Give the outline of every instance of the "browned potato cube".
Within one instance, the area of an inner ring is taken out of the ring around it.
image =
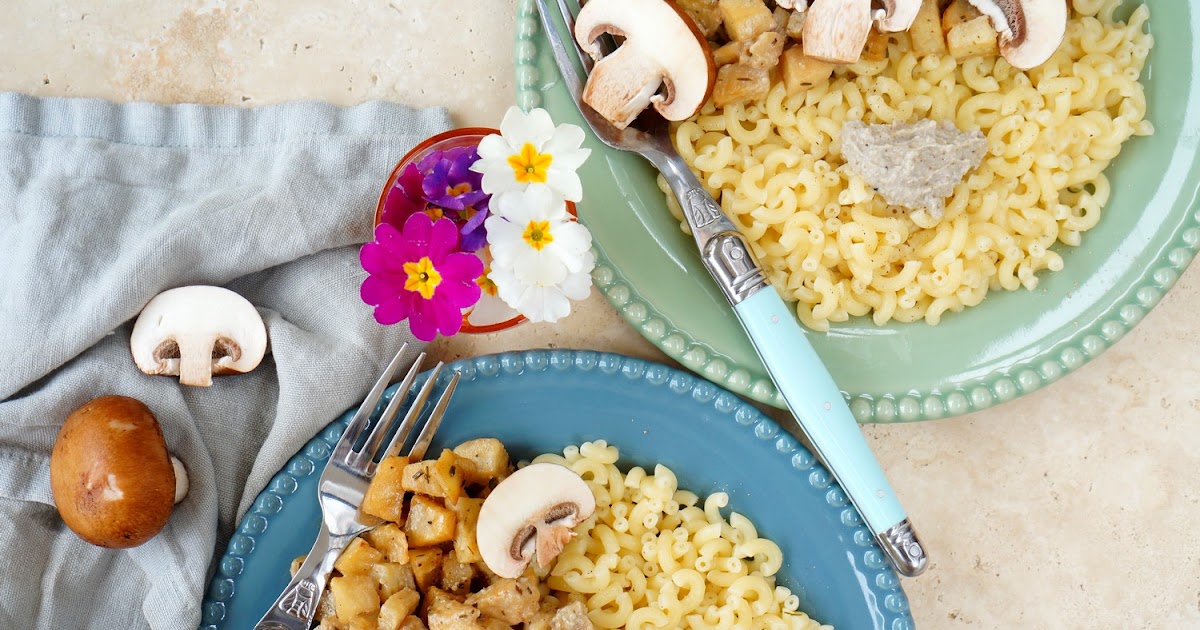
[[[417,610],[420,600],[420,596],[418,592],[406,589],[398,592],[387,598],[381,606],[378,618],[378,630],[399,630],[404,622],[405,618],[411,615]]]
[[[460,463],[460,458],[448,449],[444,449],[434,466],[432,473],[435,477],[435,481],[442,489],[446,505],[452,507],[457,503],[462,493],[464,467]]]
[[[785,37],[777,32],[768,32],[759,36],[744,49],[739,62],[751,67],[768,69],[776,66],[783,51]]]
[[[382,552],[389,562],[404,564],[408,562],[408,544],[407,537],[398,525],[394,523],[386,523],[362,535],[373,547]]]
[[[549,624],[550,630],[577,630],[583,628],[591,628],[593,627],[587,615],[587,611],[582,602],[574,601],[569,603],[557,610]]]
[[[451,599],[439,599],[429,610],[427,617],[429,630],[477,630],[483,627],[477,621],[481,612],[475,608]]]
[[[402,484],[404,489],[415,494],[437,497],[442,497],[445,493],[444,489],[438,484],[433,472],[436,461],[432,460],[410,463],[403,470]]]
[[[488,617],[482,617],[478,622],[484,630],[511,630],[512,626],[499,620]]]
[[[763,68],[755,68],[741,64],[730,64],[719,68],[712,96],[715,104],[719,107],[750,100],[760,100],[766,97],[770,88],[769,71]]]
[[[371,566],[383,561],[383,554],[374,548],[361,538],[356,538],[350,542],[334,564],[334,568],[344,575],[360,575],[369,573]]]
[[[936,0],[924,0],[912,25],[909,30],[909,35],[913,51],[917,56],[938,55],[946,55],[947,51],[944,33],[941,24],[941,15]]]
[[[886,59],[888,54],[888,45],[890,40],[888,35],[880,32],[876,28],[872,28],[859,60],[865,61],[876,62]]]
[[[377,617],[376,615],[361,615],[354,618],[346,625],[346,630],[377,630],[378,626]]]
[[[492,438],[479,438],[462,443],[452,450],[456,455],[471,462],[471,466],[464,466],[464,478],[469,484],[486,485],[490,480],[507,476],[509,469],[509,456],[503,445],[499,440]]]
[[[717,5],[717,0],[677,0],[677,3],[692,19],[705,37],[712,37],[717,31],[721,25],[722,20],[721,13]]]
[[[334,600],[338,621],[343,624],[348,624],[360,615],[377,615],[380,608],[380,602],[374,579],[367,575],[343,575],[330,579],[330,590]]]
[[[968,58],[982,56],[995,56],[999,54],[998,35],[986,16],[981,16],[971,21],[960,24],[951,29],[947,35],[947,45],[951,56],[960,61]]]
[[[422,620],[415,616],[408,616],[400,626],[400,630],[428,630],[426,626]]]
[[[382,562],[371,567],[370,575],[376,579],[381,602],[386,600],[394,594],[406,589],[416,590],[415,579],[411,567],[407,564],[402,564],[390,562]],[[399,618],[402,619],[404,615]]]
[[[516,579],[503,579],[468,597],[466,603],[476,606],[484,615],[506,622],[511,625],[531,620],[539,613],[540,592],[535,581],[526,576]]]
[[[948,35],[951,30],[958,25],[967,23],[981,16],[981,12],[966,0],[955,0],[946,7],[941,19],[943,33]]]
[[[745,44],[744,42],[731,41],[717,48],[713,52],[713,58],[714,64],[718,67],[732,63],[736,63],[741,57]]]
[[[418,590],[423,593],[440,582],[443,557],[442,549],[435,547],[410,549],[410,564]]]
[[[422,599],[417,615],[427,619],[431,609],[443,601],[462,603],[464,598],[458,596],[434,586],[427,591]]]
[[[289,570],[291,576],[294,577],[303,563],[307,556],[307,554],[301,555],[294,558],[290,565]]]
[[[789,15],[784,30],[787,37],[796,41],[802,41],[802,36],[804,23],[807,15],[805,11],[801,11],[793,10]]]
[[[403,521],[403,508],[405,491],[401,482],[403,470],[408,463],[408,457],[389,457],[381,461],[371,482],[365,494],[361,507],[362,511],[388,521],[399,523]]]
[[[443,574],[441,584],[442,589],[464,597],[468,592],[476,572],[472,564],[460,562],[457,558],[455,552],[451,551],[445,555],[445,559],[443,563]]]
[[[476,535],[479,515],[484,499],[460,498],[456,507],[457,521],[454,542],[454,551],[456,556],[461,562],[468,563],[482,562],[482,558],[478,548]]]
[[[438,501],[432,498],[421,495],[414,495],[410,503],[409,512],[404,529],[409,544],[416,546],[425,546],[452,541],[455,535],[457,519],[456,513],[452,510],[445,507]]]
[[[789,95],[796,94],[805,90],[812,85],[827,81],[832,75],[835,66],[828,62],[808,57],[804,54],[802,46],[796,45],[783,52],[780,67],[784,83]]]
[[[315,630],[346,630],[345,626],[338,622],[335,616],[326,616],[328,617],[321,618],[318,625],[316,626]]]
[[[336,612],[331,592],[328,588],[320,597],[314,617],[316,620],[321,621],[325,619],[329,619],[331,623],[336,623]]]
[[[763,33],[774,29],[776,25],[771,11],[762,0],[718,0],[718,6],[723,19],[726,34],[732,39],[742,41],[751,40]]]

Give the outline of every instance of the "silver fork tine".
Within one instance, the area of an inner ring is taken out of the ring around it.
[[[390,383],[392,378],[402,362],[402,357],[407,348],[407,341],[402,346],[381,375],[357,410],[337,446],[339,451],[347,451],[357,441],[382,395]]]
[[[547,38],[550,43],[553,55],[568,90],[577,105],[581,103],[583,85],[577,72],[569,72],[568,68],[575,69],[575,64],[567,50],[564,42],[551,15],[553,13],[548,4],[548,0],[537,0],[540,19]],[[565,0],[558,0],[561,15],[567,27],[568,35],[574,43],[573,31],[574,21],[569,8],[564,4]],[[580,53],[577,46],[573,46],[577,52],[577,56],[586,67],[587,62],[581,60],[588,56]]]
[[[383,458],[396,455],[403,446],[419,418],[428,399],[435,386],[444,364],[440,361],[431,371],[428,378],[421,388],[407,412],[401,424],[383,452]],[[409,453],[411,457],[418,458],[418,457]]]
[[[383,439],[398,413],[400,405],[407,395],[426,355],[423,351],[415,360],[400,385],[395,389],[395,393],[388,405],[373,428],[362,448],[357,451],[348,463],[361,470],[365,470],[367,463],[371,462]]]
[[[421,432],[418,436],[410,452],[410,457],[416,460],[422,459],[425,455],[440,424],[449,404],[460,377],[460,373],[456,371],[452,375],[449,382],[437,402]],[[429,382],[434,380],[432,373]]]

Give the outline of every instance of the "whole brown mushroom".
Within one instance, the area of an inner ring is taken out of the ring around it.
[[[112,548],[127,548],[145,543],[164,527],[176,503],[187,493],[187,477],[181,464],[169,454],[159,423],[147,406],[139,400],[123,396],[106,396],[89,401],[68,416],[57,437],[50,460],[50,479],[54,501],[64,522],[84,540],[95,545]]]

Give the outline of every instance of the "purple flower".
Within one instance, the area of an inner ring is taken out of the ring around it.
[[[431,341],[439,334],[452,337],[462,326],[462,310],[475,304],[480,298],[481,290],[476,280],[483,271],[483,263],[476,255],[459,251],[459,235],[454,222],[444,218],[435,221],[422,211],[409,215],[401,231],[389,223],[382,223],[375,229],[376,240],[363,246],[360,252],[360,262],[369,275],[362,285],[360,293],[364,302],[375,307],[374,314],[376,321],[384,325],[391,325],[407,319],[414,336],[423,341]]]
[[[416,164],[409,163],[401,173],[392,189],[388,192],[381,221],[400,229],[412,214],[426,210],[428,205],[421,192],[423,176]]]
[[[399,228],[414,213],[423,212],[435,219],[445,216],[453,220],[462,234],[461,249],[470,252],[477,251],[487,243],[484,222],[488,216],[490,196],[481,189],[482,175],[469,169],[479,158],[476,147],[458,147],[442,151],[435,151],[417,163],[408,165],[402,172],[385,201],[383,221]]]

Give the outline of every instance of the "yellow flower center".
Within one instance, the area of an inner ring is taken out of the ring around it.
[[[424,211],[432,220],[436,221],[439,219],[443,218],[444,214],[442,208],[432,205],[428,205]]]
[[[427,300],[432,298],[438,285],[442,282],[442,277],[428,257],[422,257],[419,261],[404,264],[403,268],[407,276],[405,283],[405,290],[418,292],[423,298]]]
[[[495,283],[489,278],[490,271],[490,266],[485,266],[484,272],[476,280],[476,282],[483,292],[484,292],[491,296],[496,296],[498,292],[498,289]]]
[[[539,153],[531,143],[524,143],[520,153],[508,156],[508,163],[513,169],[516,180],[521,183],[546,183],[548,176],[548,169],[553,159],[552,155]]]
[[[447,196],[456,196],[467,193],[471,191],[471,185],[468,183],[460,183],[459,185],[452,187],[447,186],[446,193]]]
[[[530,221],[525,230],[522,236],[527,243],[536,250],[540,250],[547,244],[554,240],[550,230],[550,225],[549,221]]]

